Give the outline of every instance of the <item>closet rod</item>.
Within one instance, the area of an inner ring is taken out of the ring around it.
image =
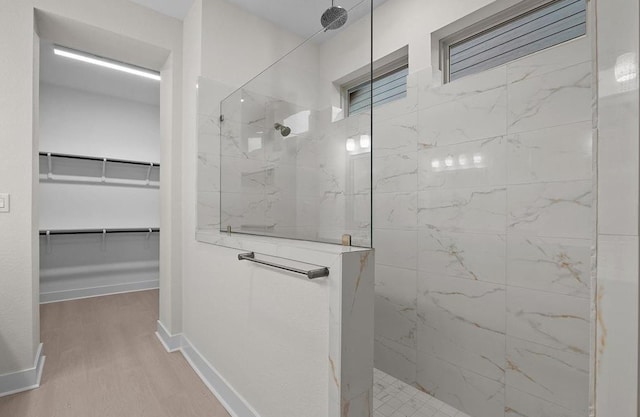
[[[102,162],[106,159],[106,162],[122,163],[126,164],[146,166],[153,164],[153,167],[160,167],[159,163],[146,162],[140,161],[125,160],[109,158],[103,158],[90,156],[73,155],[67,154],[53,153],[43,152],[39,152],[39,155],[47,157],[49,154],[53,157],[59,157],[63,158],[85,160]]]
[[[45,236],[48,235],[68,235],[91,234],[98,234],[129,233],[147,233],[160,232],[159,228],[124,228],[120,229],[88,229],[66,230],[42,230],[38,233]]]

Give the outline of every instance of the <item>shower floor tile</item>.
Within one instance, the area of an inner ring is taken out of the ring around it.
[[[374,396],[373,401],[374,417],[471,417],[466,414],[427,394],[410,385],[403,382],[377,369],[374,369],[374,384],[373,388]]]

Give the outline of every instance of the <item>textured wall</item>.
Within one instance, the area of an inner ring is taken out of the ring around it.
[[[11,212],[0,214],[0,228],[3,238],[0,244],[0,344],[0,375],[33,367],[35,354],[39,341],[39,313],[37,299],[38,287],[37,264],[37,237],[33,223],[37,220],[37,205],[32,197],[37,184],[37,160],[35,156],[37,145],[33,128],[37,126],[37,111],[34,107],[34,90],[37,86],[37,53],[34,57],[34,41],[37,37],[34,32],[33,12],[29,2],[3,0],[0,7],[3,11],[0,15],[0,48],[3,52],[0,61],[0,88],[3,92],[0,101],[0,146],[2,150],[0,157],[0,192],[11,193]]]
[[[37,234],[37,163],[35,159],[38,141],[33,141],[33,132],[37,132],[34,103],[38,101],[34,89],[34,82],[38,72],[37,59],[34,59],[34,7],[91,25],[96,35],[96,28],[117,33],[122,41],[127,36],[154,46],[152,54],[160,49],[175,52],[180,62],[181,22],[168,18],[123,0],[109,2],[65,0],[45,0],[31,1],[3,0],[0,6],[2,10],[0,46],[3,51],[1,70],[2,96],[0,100],[2,154],[0,158],[0,191],[12,193],[12,213],[0,215],[0,225],[4,239],[0,247],[0,285],[3,289],[0,298],[0,374],[32,367],[35,352],[39,342]],[[95,36],[77,37],[77,43],[89,49],[96,49]],[[174,119],[179,129],[179,117],[169,109],[166,119]],[[163,131],[165,141],[171,142],[172,133]],[[129,44],[122,42],[117,47],[124,53]],[[168,88],[181,89],[181,80]],[[170,178],[172,173],[168,164],[165,174]],[[168,201],[172,202],[171,189],[167,189]],[[180,65],[175,65],[174,70],[180,73]]]

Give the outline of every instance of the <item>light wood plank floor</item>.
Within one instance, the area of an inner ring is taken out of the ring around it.
[[[155,335],[156,322],[158,315],[158,290],[153,290],[41,305],[41,334],[46,360],[40,388],[30,391],[0,398],[0,417],[136,417],[140,416],[159,417],[230,417],[227,412],[202,382],[179,352],[167,353]]]

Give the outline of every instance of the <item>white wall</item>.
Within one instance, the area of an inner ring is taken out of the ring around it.
[[[62,183],[54,181],[40,184],[40,230],[70,229],[121,228],[155,228],[160,226],[160,209],[159,190],[155,188],[131,187],[122,187],[107,185],[90,185],[79,183]]]
[[[304,39],[297,35],[288,32],[270,22],[249,13],[237,6],[220,0],[203,2],[202,37],[203,41],[202,56],[202,75],[233,87],[238,88],[258,74],[301,43]],[[315,63],[311,62],[310,67]]]
[[[49,84],[42,84],[40,98],[40,152],[47,152],[102,157],[158,163],[160,159],[160,128],[159,107]],[[113,185],[67,183],[53,181],[40,183],[40,229],[47,229],[160,227],[160,195],[157,187],[121,187]],[[57,167],[54,160],[54,175]],[[71,173],[74,165],[70,162]]]
[[[35,35],[33,13],[30,2],[3,0],[0,4],[0,49],[1,53],[0,64],[0,118],[0,190],[11,194],[11,213],[0,213],[0,229],[2,233],[0,244],[0,341],[0,375],[33,367],[34,359],[39,340],[38,278],[37,273],[38,257],[36,227],[37,200],[33,199],[37,179],[35,154],[38,150],[33,128],[37,123],[35,119],[34,98],[36,85],[37,60],[34,56]]]
[[[43,83],[40,90],[40,104],[41,108],[40,125],[40,151],[124,159],[158,163],[160,159],[160,124],[159,105],[152,105],[86,92],[80,90]]]
[[[175,57],[176,63],[172,69],[178,78],[170,79],[168,90],[181,91],[181,70],[182,26],[180,21],[153,12],[124,0],[117,0],[108,2],[79,0],[1,0],[0,5],[0,47],[2,54],[0,69],[0,85],[3,92],[0,98],[0,139],[3,151],[0,155],[0,190],[11,193],[11,213],[0,215],[0,227],[3,237],[0,249],[0,375],[32,367],[39,337],[38,297],[37,200],[37,174],[36,169],[37,139],[34,135],[33,116],[38,113],[34,108],[34,76],[37,72],[34,56],[34,7],[69,19],[92,25],[92,36],[76,36],[77,48],[99,52],[104,46],[99,42],[105,32],[117,33],[121,41],[116,49],[135,56],[136,48],[125,52],[128,46],[127,39],[136,41],[138,54],[148,46],[154,54],[165,50],[164,60],[168,56]],[[162,131],[163,142],[176,142],[180,128],[179,99],[163,102],[166,119],[173,120],[172,129]],[[167,207],[163,209],[163,225],[166,213],[179,211],[180,203],[172,198],[179,190],[169,185],[165,187]],[[170,259],[177,256],[173,251],[171,239],[171,222],[167,217],[167,226],[162,238],[170,240],[165,246],[165,258]],[[166,178],[180,177],[179,168],[161,160]],[[168,276],[169,283],[178,280],[179,276]],[[163,154],[179,158],[179,152],[175,155]],[[119,56],[124,62],[129,59]]]

